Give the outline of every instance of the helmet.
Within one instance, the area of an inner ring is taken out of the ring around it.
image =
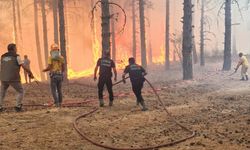
[[[59,46],[56,44],[52,44],[51,46],[51,50],[59,50]]]

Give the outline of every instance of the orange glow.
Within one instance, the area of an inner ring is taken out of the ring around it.
[[[65,12],[67,19],[66,26],[66,39],[68,67],[68,75],[69,79],[84,77],[93,75],[95,65],[97,61],[101,56],[102,51],[101,42],[101,9],[98,7],[95,13],[94,22],[93,26],[90,26],[91,22],[91,16],[90,11],[92,8],[91,1],[65,1]],[[42,68],[39,68],[38,62],[36,40],[34,30],[34,16],[29,14],[34,14],[34,8],[33,10],[32,0],[25,0],[22,4],[22,13],[21,11],[22,19],[22,40],[20,38],[19,28],[17,28],[17,40],[14,35],[12,21],[11,19],[13,14],[9,13],[12,9],[7,7],[1,10],[0,17],[0,41],[1,39],[0,50],[1,54],[6,53],[6,46],[10,43],[16,41],[14,40],[23,41],[18,43],[18,52],[23,59],[23,55],[28,55],[31,62],[31,68],[35,77],[40,81],[40,70],[45,68],[45,57],[42,24],[41,12],[39,10],[39,18],[38,18],[41,53],[42,63]],[[151,25],[151,29],[152,55],[153,64],[164,64],[165,58],[165,54],[164,41],[165,37],[164,32],[165,32],[164,19],[159,20],[158,18],[164,18],[165,14],[161,9],[162,2],[155,2],[155,7],[160,9],[150,10],[151,16],[159,16],[157,17],[149,17]],[[132,28],[131,11],[130,6],[125,6],[125,10],[127,14],[127,23],[123,33],[116,35],[116,46],[117,50],[116,55],[116,62],[117,69],[123,70],[128,63],[128,58],[132,56]],[[47,18],[48,36],[48,41],[49,45],[54,44],[54,23],[52,10],[48,8]],[[137,33],[137,53],[136,62],[140,65],[140,35]],[[116,22],[116,34],[121,28],[125,17],[121,15]],[[149,30],[147,29],[146,32],[147,36],[146,39],[149,43]],[[128,0],[120,0],[118,3],[122,5]],[[137,32],[139,32],[139,23],[138,19],[136,24],[137,28]],[[121,14],[119,9],[113,8],[117,13]],[[146,29],[148,27],[146,23]]]

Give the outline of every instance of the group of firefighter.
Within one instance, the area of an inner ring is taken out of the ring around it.
[[[26,83],[31,81],[34,77],[32,72],[30,69],[30,61],[27,55],[24,56],[24,60],[21,59],[20,55],[17,54],[17,49],[16,44],[11,43],[7,47],[7,52],[1,56],[0,67],[0,78],[1,82],[0,99],[0,112],[4,111],[3,103],[7,90],[10,86],[14,88],[17,92],[16,105],[14,108],[16,112],[22,111],[22,103],[24,95],[24,90],[21,82],[20,71],[21,66],[24,70]],[[51,45],[50,55],[48,59],[48,66],[42,72],[49,72],[51,92],[54,100],[54,107],[61,107],[63,102],[62,85],[64,77],[65,71],[65,64],[64,57],[61,55],[59,47],[56,43]],[[114,72],[114,80],[117,81],[117,75],[116,66],[114,62],[110,57],[110,52],[105,52],[102,58],[98,59],[94,72],[94,80],[97,81],[97,72],[99,69],[98,90],[99,106],[104,108],[103,92],[105,84],[109,94],[109,107],[113,106],[114,96],[112,86],[113,88],[112,78]],[[137,100],[137,105],[142,105],[142,111],[148,110],[146,106],[141,92],[144,84],[145,80],[144,76],[147,74],[144,68],[137,64],[136,63],[135,59],[131,57],[128,61],[129,61],[129,65],[126,67],[122,76],[124,83],[126,74],[129,74],[130,79],[132,86],[132,88]]]
[[[18,112],[22,111],[22,103],[24,95],[24,91],[22,86],[20,74],[20,68],[23,67],[25,74],[25,80],[27,84],[27,75],[29,78],[29,82],[34,78],[33,74],[30,69],[30,62],[27,55],[24,56],[24,60],[21,60],[21,58],[17,53],[17,48],[15,44],[9,44],[7,47],[8,51],[1,56],[0,75],[1,84],[0,97],[0,112],[4,111],[3,103],[7,90],[9,86],[13,87],[17,91],[18,95],[17,96],[15,110]],[[63,101],[62,88],[62,84],[65,72],[65,63],[64,58],[61,54],[59,48],[57,44],[52,44],[51,47],[50,56],[48,59],[48,66],[42,72],[49,72],[50,78],[51,93],[52,93],[55,107],[61,107]],[[109,107],[113,106],[114,97],[113,94],[113,89],[112,78],[114,72],[114,80],[117,81],[117,75],[116,66],[114,62],[110,57],[110,52],[105,52],[102,58],[98,59],[94,72],[94,80],[97,81],[97,72],[99,68],[98,90],[99,106],[104,108],[103,92],[105,84],[109,94]],[[147,109],[141,92],[144,84],[145,80],[144,76],[147,74],[144,68],[136,63],[135,59],[131,57],[128,61],[129,61],[129,65],[125,69],[122,76],[124,83],[126,74],[128,74],[132,85],[132,89],[136,97],[137,105],[142,105],[142,111],[146,111]],[[235,73],[241,65],[242,66],[241,71],[242,81],[248,81],[248,76],[247,71],[249,66],[247,58],[242,54],[244,53],[239,53],[239,61],[235,69]]]

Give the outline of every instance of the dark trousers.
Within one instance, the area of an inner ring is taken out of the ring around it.
[[[62,86],[63,76],[61,75],[51,75],[51,90],[53,97],[55,105],[56,104],[61,104],[62,102]]]
[[[144,100],[142,96],[141,91],[143,87],[144,81],[138,80],[136,81],[131,81],[132,85],[132,88],[135,95],[137,99],[137,102],[144,102]]]
[[[113,97],[112,82],[112,81],[111,77],[101,77],[100,75],[98,83],[98,93],[99,99],[103,99],[103,95],[104,85],[106,85],[109,95],[109,100],[112,101],[113,101],[114,98]]]
[[[22,102],[24,94],[24,91],[22,85],[20,81],[1,81],[1,85],[0,98],[0,108],[2,107],[3,103],[7,90],[9,87],[10,86],[14,88],[17,92],[18,94],[16,100],[16,105],[17,107],[21,107],[22,106]]]

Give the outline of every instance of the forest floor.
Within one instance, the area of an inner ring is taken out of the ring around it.
[[[221,63],[210,63],[204,68],[199,67],[198,65],[194,67],[194,80],[190,81],[182,81],[182,71],[175,68],[167,72],[160,70],[164,67],[157,66],[150,70],[147,77],[156,88],[161,98],[176,120],[197,133],[195,137],[182,143],[164,148],[160,148],[160,150],[241,150],[250,149],[250,81],[239,81],[240,77],[240,73],[230,76],[231,72],[226,72],[220,71],[221,67]],[[96,113],[78,121],[82,132],[90,136],[91,139],[104,144],[117,147],[143,147],[152,146],[180,139],[189,135],[188,133],[177,126],[163,110],[149,86],[145,83],[143,95],[150,111],[142,112],[136,105],[135,98],[131,90],[129,82],[126,84],[120,84],[113,89],[116,96],[113,108],[108,107],[106,101],[106,106],[99,109]],[[71,108],[54,108],[24,107],[24,111],[20,113],[16,113],[13,108],[15,101],[15,92],[10,88],[5,100],[5,104],[10,108],[0,114],[0,149],[3,150],[25,149],[30,150],[48,149],[101,150],[105,150],[95,146],[80,137],[73,127],[73,122],[76,117],[93,109],[91,107]],[[70,83],[64,85],[63,90],[65,102],[83,101],[87,99],[92,99],[97,100],[97,90],[95,87],[96,83],[89,77],[70,81]],[[24,104],[42,104],[51,102],[52,98],[49,90],[49,86],[46,82],[39,85],[33,83],[28,85],[23,85],[26,91]],[[98,103],[94,103],[87,106],[98,106]]]

